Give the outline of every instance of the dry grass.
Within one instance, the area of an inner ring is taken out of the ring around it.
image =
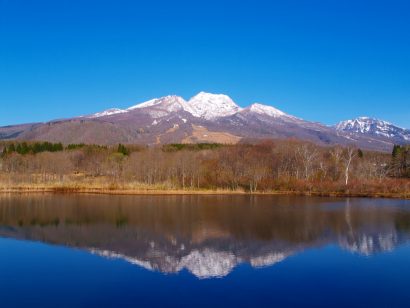
[[[50,180],[46,182],[39,181],[14,183],[10,181],[5,181],[0,176],[0,192],[6,193],[15,192],[19,193],[42,192],[81,193],[115,194],[132,195],[175,195],[226,194],[233,194],[242,195],[251,193],[242,189],[233,190],[229,189],[193,189],[189,188],[183,189],[176,187],[166,183],[161,184],[149,185],[137,182],[129,182],[123,183],[110,181],[105,177],[90,178],[80,177],[72,179],[58,180]],[[356,187],[356,189],[345,189],[341,190],[336,187],[323,187],[312,185],[307,186],[297,186],[286,189],[283,187],[275,190],[267,189],[263,191],[253,192],[252,195],[293,195],[339,197],[356,197],[395,198],[410,199],[410,190],[408,185],[394,189],[383,189],[377,186],[361,187]]]
[[[85,193],[123,194],[245,194],[245,190],[238,190],[234,191],[226,189],[193,189],[189,188],[183,189],[175,187],[169,183],[155,184],[150,185],[138,182],[127,182],[113,181],[106,177],[88,177],[81,175],[77,175],[61,180],[53,179],[45,181],[34,177],[35,181],[6,180],[0,175],[0,192],[62,192]]]
[[[193,130],[192,135],[185,138],[182,142],[185,143],[211,143],[230,144],[234,144],[238,143],[242,138],[226,132],[217,132],[209,131],[206,127],[196,125],[192,125]]]
[[[0,173],[0,192],[48,192],[122,194],[136,195],[141,194],[161,194],[165,195],[178,194],[252,194],[242,187],[235,189],[217,187],[203,188],[187,188],[183,189],[170,182],[166,182],[157,184],[147,184],[135,181],[126,181],[119,178],[115,178],[104,176],[90,176],[83,173],[70,174],[70,175],[46,177],[40,174],[16,174],[12,175],[4,173]],[[301,180],[281,179],[261,183],[257,192],[253,192],[254,195],[292,195],[325,196],[344,197],[348,196],[355,197],[378,197],[410,199],[410,179],[391,179],[387,178],[382,181],[369,180],[353,181],[347,186],[340,182],[306,181]]]

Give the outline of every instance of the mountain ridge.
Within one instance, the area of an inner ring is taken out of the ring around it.
[[[410,144],[410,131],[394,125],[388,122],[368,117],[361,117],[354,119],[342,121],[335,125],[329,126],[316,122],[307,121],[286,113],[272,106],[259,103],[254,103],[244,108],[240,107],[228,95],[201,92],[187,100],[175,94],[153,99],[131,106],[126,109],[112,108],[88,115],[42,123],[15,125],[0,128],[0,139],[17,139],[55,141],[67,143],[93,143],[104,144],[127,143],[138,143],[150,145],[181,142],[208,142],[235,143],[248,140],[267,139],[283,139],[292,138],[304,140],[326,145],[332,145],[339,144],[343,145],[354,144],[365,149],[370,149],[390,151],[394,144]]]

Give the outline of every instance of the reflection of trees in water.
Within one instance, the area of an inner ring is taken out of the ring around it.
[[[186,268],[199,277],[224,275],[238,263],[246,262],[254,266],[265,266],[279,262],[295,252],[308,248],[337,242],[350,251],[368,255],[378,251],[390,250],[407,239],[409,232],[410,212],[396,207],[400,200],[338,199],[280,196],[152,196],[132,197],[128,196],[56,195],[0,196],[0,235],[18,238],[29,239],[84,248],[106,257],[121,258],[148,268],[168,272],[174,272]]]
[[[397,217],[397,218],[395,221],[395,226],[397,230],[401,232],[405,232],[410,233],[410,212],[403,212],[405,213],[401,213],[401,215]]]

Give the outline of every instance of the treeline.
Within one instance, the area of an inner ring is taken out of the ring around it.
[[[24,142],[19,143],[13,143],[7,144],[3,146],[2,155],[0,156],[4,157],[9,154],[16,153],[23,155],[31,154],[35,154],[45,152],[54,152],[63,151],[64,149],[71,150],[81,148],[85,146],[85,144],[70,144],[64,147],[62,143],[38,142],[30,143]]]
[[[219,144],[172,144],[155,147],[144,147],[133,145],[120,145],[109,147],[90,145],[69,145],[64,147],[60,144],[36,143],[23,143],[4,144],[0,170],[2,178],[13,184],[26,183],[83,183],[108,183],[113,187],[123,187],[132,185],[159,186],[171,189],[221,189],[254,191],[270,191],[274,190],[289,191],[374,193],[381,192],[401,193],[410,191],[410,155],[409,146],[395,146],[392,153],[370,152],[351,147],[321,147],[310,143],[293,141],[265,141],[258,144],[223,145]]]

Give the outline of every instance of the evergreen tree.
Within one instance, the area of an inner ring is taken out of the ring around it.
[[[395,145],[393,148],[392,155],[392,159],[391,166],[393,170],[393,176],[400,177],[409,177],[410,175],[410,146],[405,146]]]
[[[129,151],[124,145],[120,144],[118,146],[117,152],[127,156],[128,154],[129,156]]]
[[[21,145],[21,152],[20,154],[24,155],[28,154],[31,150],[31,149],[27,143],[25,142],[24,141]]]
[[[16,149],[15,149],[18,154],[22,154],[22,149],[21,144],[17,144]]]
[[[9,145],[8,149],[8,153],[10,154],[16,151],[15,145],[13,143]]]
[[[32,150],[34,154],[36,154],[42,151],[42,145],[40,143],[36,142],[32,147]]]
[[[51,147],[51,151],[54,152],[61,151],[63,150],[63,146],[62,143],[55,143],[57,144],[53,144]]]

